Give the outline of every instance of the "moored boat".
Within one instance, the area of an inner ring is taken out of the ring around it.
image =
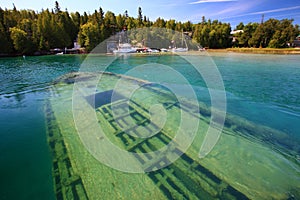
[[[134,53],[138,50],[136,48],[132,47],[132,45],[128,43],[121,43],[123,44],[119,44],[117,48],[117,49],[114,50],[113,53]]]

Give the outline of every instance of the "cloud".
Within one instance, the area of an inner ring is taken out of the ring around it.
[[[181,1],[183,0],[176,0],[178,1],[174,0],[170,0],[168,1],[164,1],[164,3],[162,4],[156,4],[156,6],[163,6],[167,7],[182,6],[186,4]],[[150,1],[149,3],[151,3]],[[153,2],[152,3],[153,5]]]
[[[291,10],[300,9],[300,6],[293,6],[295,7],[291,7],[276,9],[272,10],[258,11],[260,12],[248,13],[250,14],[254,14],[252,15],[259,14],[271,13],[278,12],[288,11]]]
[[[223,2],[227,2],[238,1],[236,0],[197,0],[199,1],[189,3],[189,4],[193,4],[208,3],[212,3]]]
[[[214,15],[217,16],[223,15],[228,13],[232,14],[233,13],[237,14],[242,12],[246,12],[249,11],[249,10],[259,6],[262,2],[259,0],[253,0],[248,2],[242,1],[236,2],[233,6],[225,8],[220,11],[215,13]]]
[[[224,17],[221,19],[227,19],[239,17],[254,15],[264,14],[271,13],[281,12],[293,10],[300,9],[300,6],[295,6],[291,7],[281,8],[279,9],[267,10],[255,12],[248,13],[239,15]]]

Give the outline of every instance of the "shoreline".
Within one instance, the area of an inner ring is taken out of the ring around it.
[[[277,48],[227,48],[225,49],[207,49],[203,52],[214,53],[237,53],[256,54],[269,54],[288,55],[300,55],[300,48],[287,48],[281,49]],[[0,54],[0,58],[10,58],[14,57],[31,56],[40,56],[57,55],[51,52],[44,52],[42,53],[29,55],[13,54]],[[160,53],[162,52],[158,53],[150,53],[144,54],[134,53],[132,54],[139,55],[154,55],[161,54],[159,55],[165,54],[169,54],[173,52]],[[65,55],[85,55],[94,54],[90,52],[90,53],[67,54],[62,54]],[[190,52],[196,52],[194,51],[187,51]]]
[[[206,51],[210,53],[211,52],[229,53],[231,52],[236,53],[240,53],[257,54],[272,54],[291,55],[300,55],[300,48],[286,48],[282,49],[270,48],[228,48],[226,49],[207,49]]]

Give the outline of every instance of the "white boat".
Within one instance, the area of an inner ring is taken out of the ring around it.
[[[158,53],[161,52],[157,49],[153,49],[149,48],[148,47],[147,52],[152,53]]]
[[[113,53],[134,53],[138,50],[135,48],[133,48],[131,44],[127,43],[122,43],[118,45],[117,49],[113,50]]]
[[[188,50],[188,48],[172,48],[172,52],[187,52]]]
[[[183,42],[185,45],[185,47],[180,47],[177,48],[176,46],[171,49],[172,52],[187,52],[188,50],[187,44],[185,38],[184,40],[184,35],[182,31],[182,38],[181,45],[183,46]]]

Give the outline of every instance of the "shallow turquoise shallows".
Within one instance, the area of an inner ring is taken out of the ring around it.
[[[45,114],[45,105],[51,94],[51,89],[55,80],[68,73],[79,71],[81,65],[86,57],[85,55],[56,55],[54,56],[47,56],[19,58],[0,58],[0,176],[0,199],[55,199],[54,187],[52,175],[52,158],[47,141]],[[222,77],[226,91],[228,120],[226,126],[230,123],[235,124],[245,120],[255,127],[267,127],[286,135],[284,141],[277,135],[265,137],[257,132],[252,134],[249,128],[238,127],[241,133],[248,132],[250,136],[256,138],[268,147],[289,155],[289,159],[296,165],[295,170],[299,170],[300,153],[300,57],[296,55],[273,55],[222,53],[212,53],[210,56],[217,67]],[[190,84],[195,92],[199,101],[209,106],[210,98],[205,82],[188,62],[180,56],[172,55],[130,55],[113,59],[106,71],[118,74],[124,74],[133,69],[144,64],[157,63],[174,69],[184,76]],[[179,83],[172,77],[160,70],[140,67],[129,75],[147,81],[161,80],[168,85],[175,85],[179,88],[184,86]],[[93,55],[90,59],[92,67],[88,68],[89,71],[98,71],[103,68],[103,61],[110,60],[112,56],[102,55]],[[292,178],[299,181],[300,176]],[[287,194],[292,199],[294,194]],[[289,180],[288,173],[286,179]],[[262,175],[258,173],[258,177]]]

